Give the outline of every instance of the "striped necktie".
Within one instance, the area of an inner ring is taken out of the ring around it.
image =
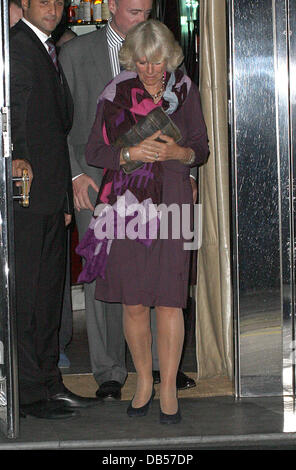
[[[48,52],[58,73],[59,73],[59,71],[57,59],[56,49],[54,44],[52,40],[53,39],[48,39],[47,38],[46,43],[48,46]]]

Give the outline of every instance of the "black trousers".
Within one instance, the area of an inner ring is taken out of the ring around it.
[[[16,306],[19,384],[19,390],[20,404],[27,404],[46,399],[50,396],[63,390],[63,385],[61,375],[57,365],[59,356],[58,338],[64,283],[66,255],[66,232],[63,212],[52,215],[33,214],[25,209],[15,210],[14,216],[15,228],[15,259],[16,281]]]
[[[73,330],[73,314],[71,292],[71,235],[70,228],[68,228],[66,236],[67,240],[66,257],[66,269],[64,286],[64,290],[61,315],[60,327],[59,332],[59,348],[60,352],[64,352],[65,349],[70,342],[71,342]]]

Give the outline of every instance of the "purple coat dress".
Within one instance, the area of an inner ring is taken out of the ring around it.
[[[113,238],[104,266],[103,275],[96,276],[96,299],[108,302],[116,302],[128,305],[163,306],[185,308],[187,304],[190,252],[184,249],[184,243],[190,241],[184,239],[182,225],[180,229],[180,236],[173,235],[172,224],[179,225],[178,217],[169,218],[168,236],[160,236],[159,232],[149,243],[127,238]],[[120,165],[120,149],[112,144],[112,135],[121,121],[129,122],[128,128],[142,115],[155,107],[152,99],[134,72],[123,71],[105,89],[99,100],[96,118],[89,139],[86,152],[86,160],[89,165],[103,168],[117,178],[124,179]],[[161,203],[167,207],[173,204],[179,209],[181,226],[183,217],[182,206],[193,207],[192,190],[190,179],[190,167],[176,160],[170,160],[165,162],[147,163],[144,168],[129,176],[129,181],[138,188],[136,194],[139,201],[150,197],[149,191],[153,192],[152,201],[157,204]],[[172,96],[176,106],[170,112],[170,117],[180,130],[182,138],[178,143],[182,146],[193,148],[196,159],[191,167],[204,164],[209,154],[207,132],[203,117],[198,89],[190,79],[179,70],[173,74],[166,73],[166,85],[170,77],[175,80],[166,96]],[[139,189],[144,172],[153,171],[153,186]],[[170,107],[165,94],[159,105],[165,110]],[[77,252],[85,256],[85,250],[78,247]],[[192,223],[186,219],[185,223]],[[141,197],[144,190],[145,196]],[[108,202],[108,198],[102,202]]]

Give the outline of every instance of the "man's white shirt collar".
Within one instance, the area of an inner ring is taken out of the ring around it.
[[[43,32],[27,20],[24,18],[22,18],[22,21],[29,26],[38,37],[48,51],[48,46],[45,41],[51,37],[49,36]]]
[[[121,46],[124,40],[113,28],[112,25],[112,20],[111,18],[108,22],[107,27],[107,37],[108,43],[110,47],[114,47],[119,45]]]

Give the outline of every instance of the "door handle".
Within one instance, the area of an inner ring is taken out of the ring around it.
[[[13,199],[19,199],[19,202],[22,207],[28,207],[29,205],[29,179],[28,170],[24,169],[22,173],[22,177],[13,177],[13,182],[21,181],[22,183],[20,187],[19,185],[19,195],[15,195],[14,194]]]

